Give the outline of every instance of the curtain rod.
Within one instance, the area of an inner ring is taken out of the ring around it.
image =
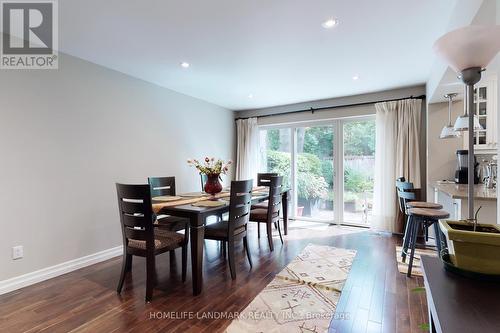
[[[347,104],[332,106],[330,106],[315,108],[312,107],[308,109],[297,110],[284,112],[280,113],[269,114],[251,117],[239,117],[234,119],[236,120],[254,118],[263,118],[267,117],[283,115],[299,113],[307,112],[311,112],[313,115],[315,111],[321,111],[321,110],[341,108],[348,107],[360,106],[374,104],[383,102],[398,101],[408,99],[425,99],[427,95],[422,95],[414,97],[412,94],[411,96],[403,98],[393,99],[382,100],[367,102]]]

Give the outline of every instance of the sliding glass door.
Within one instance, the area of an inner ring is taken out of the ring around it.
[[[372,118],[362,120],[352,120],[343,122],[343,167],[344,171],[343,186],[343,221],[346,223],[369,225],[372,217],[374,173],[375,161],[375,122]]]
[[[260,161],[259,172],[268,172],[277,173],[283,177],[283,184],[287,187],[291,188],[292,184],[291,179],[291,168],[292,162],[291,158],[292,144],[292,128],[275,128],[277,129],[260,130]]]
[[[300,124],[277,127],[262,127],[260,133],[260,172],[275,172],[284,176],[284,183],[292,189],[292,218],[324,222],[369,225],[373,199],[373,177],[375,146],[375,122],[373,117],[358,118],[324,121],[307,124]]]
[[[297,158],[296,167],[296,189],[295,193],[296,211],[296,218],[303,217],[321,221],[333,221],[334,217],[334,178],[333,170],[334,150],[333,146],[334,140],[334,131],[333,126],[313,126],[309,127],[298,127],[295,129],[296,139],[296,154]]]

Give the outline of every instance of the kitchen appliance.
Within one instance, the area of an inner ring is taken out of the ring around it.
[[[490,161],[489,163],[485,165],[484,182],[486,187],[492,189],[490,188],[495,188],[497,184],[497,163],[494,161]]]
[[[468,150],[457,150],[456,154],[457,156],[457,169],[455,173],[455,182],[459,184],[468,184]],[[474,184],[479,184],[479,179],[477,171],[479,163],[478,165],[475,155],[474,158]]]

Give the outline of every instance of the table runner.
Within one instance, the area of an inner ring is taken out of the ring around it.
[[[162,208],[166,207],[170,207],[189,204],[195,203],[199,201],[207,200],[207,196],[199,196],[201,197],[185,198],[176,201],[166,202],[154,202],[152,205],[154,213],[158,213]],[[230,191],[218,193],[213,197],[217,198],[226,198],[230,196]],[[262,186],[258,187],[252,188],[252,192],[260,193],[268,187]]]

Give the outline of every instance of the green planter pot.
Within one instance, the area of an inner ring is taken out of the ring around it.
[[[500,274],[500,225],[478,224],[478,228],[487,228],[499,231],[499,233],[462,230],[460,228],[464,229],[473,226],[469,223],[462,221],[443,220],[439,222],[440,228],[446,238],[451,262],[458,268],[469,271],[486,274]]]

